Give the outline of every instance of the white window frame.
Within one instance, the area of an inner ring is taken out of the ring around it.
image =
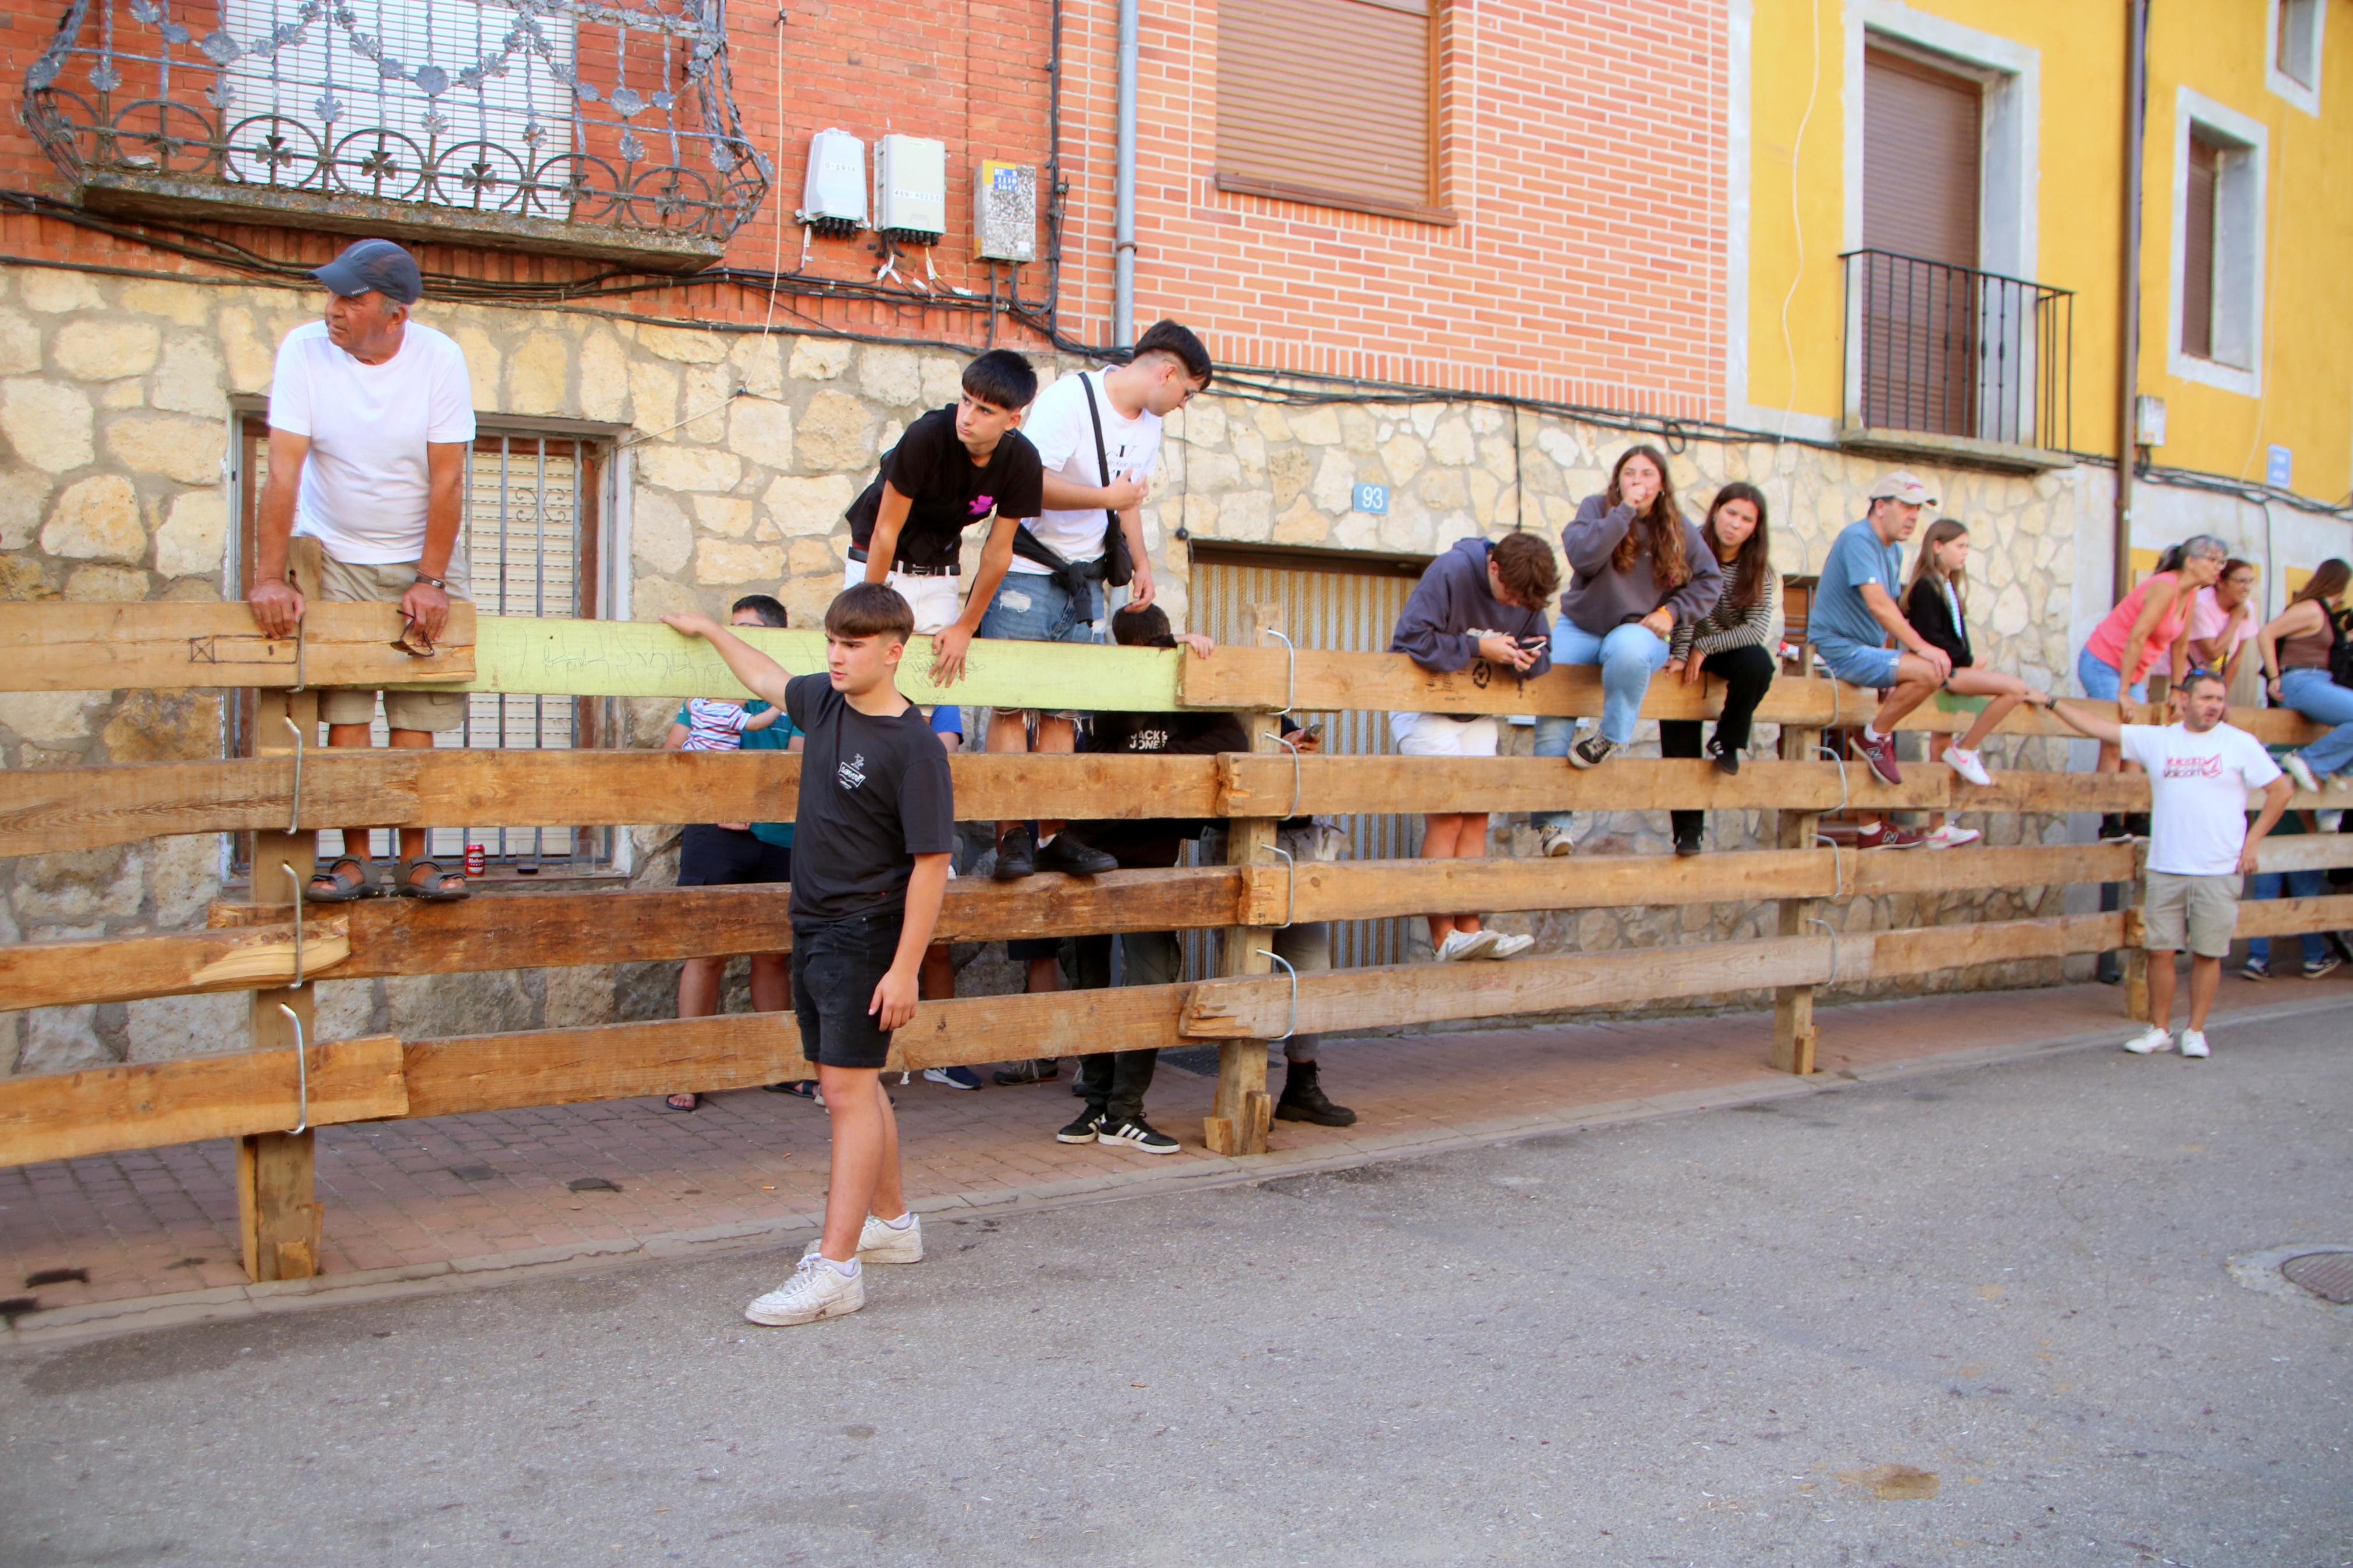
[[[2328,6],[2326,0],[2268,0],[2265,33],[2265,80],[2270,90],[2304,112],[2316,117],[2319,116],[2321,79],[2325,68],[2325,26]],[[2300,11],[2310,33],[2309,45],[2314,79],[2308,87],[2283,69],[2278,49],[2283,11],[2293,7]]]
[[[2268,129],[2263,122],[2183,86],[2177,89],[2173,153],[2172,211],[2167,321],[2168,373],[2176,378],[2252,397],[2261,397],[2268,238]],[[2210,360],[2185,353],[2181,343],[2182,300],[2187,246],[2187,186],[2193,130],[2221,147],[2215,199],[2214,324],[2212,338],[2218,358]]]

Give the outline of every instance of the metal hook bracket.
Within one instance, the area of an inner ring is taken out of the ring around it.
[[[1282,966],[1290,980],[1291,995],[1290,1015],[1286,1028],[1282,1035],[1271,1038],[1269,1044],[1286,1042],[1295,1036],[1298,1006],[1298,974],[1291,963],[1271,950],[1260,949],[1258,953]]]
[[[291,1024],[295,1031],[298,1066],[298,1123],[289,1131],[289,1135],[300,1134],[309,1130],[307,1089],[307,1045],[302,1020],[295,1009],[282,1002],[278,1005],[280,1011]]]
[[[1303,795],[1303,787],[1302,752],[1298,745],[1288,737],[1278,735],[1278,742],[1289,752],[1293,761],[1293,791],[1289,808],[1283,815],[1285,820],[1297,816]]]
[[[1816,842],[1828,845],[1833,851],[1833,869],[1834,889],[1832,897],[1842,900],[1849,896],[1842,861],[1842,846],[1836,838],[1818,831],[1815,835]]]
[[[1806,918],[1808,923],[1820,928],[1829,938],[1831,945],[1831,973],[1828,984],[1835,984],[1838,978],[1839,963],[1839,932],[1826,921],[1817,915],[1809,914]]]
[[[306,655],[306,641],[303,623],[298,619],[294,626],[295,679],[288,693],[289,697],[300,694],[307,690]]]
[[[1817,751],[1819,754],[1833,762],[1841,781],[1841,799],[1835,811],[1845,811],[1851,801],[1851,790],[1846,766],[1846,759],[1843,753],[1825,744],[1818,744]]]
[[[1291,852],[1275,844],[1267,844],[1261,847],[1282,857],[1287,872],[1286,912],[1284,921],[1276,929],[1290,929],[1295,922],[1296,873],[1295,858]]]
[[[305,969],[303,954],[304,928],[304,881],[289,861],[281,861],[281,868],[287,872],[291,889],[294,912],[293,930],[293,975],[289,989],[299,990],[305,983]]]
[[[1284,632],[1271,628],[1260,628],[1260,637],[1272,637],[1282,642],[1286,649],[1286,694],[1282,711],[1290,712],[1295,704],[1296,688],[1296,647]]]
[[[301,789],[305,741],[301,726],[290,714],[282,716],[285,723],[294,738],[293,783],[290,805],[290,820],[287,835],[292,837],[300,833]]]

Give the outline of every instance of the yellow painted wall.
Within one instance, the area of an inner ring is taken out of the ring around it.
[[[2260,480],[2268,442],[2294,448],[2295,489],[2333,501],[2353,488],[2353,7],[2334,3],[2326,36],[2321,119],[2315,120],[2268,89],[2264,71],[2268,6],[2261,0],[2166,0],[2153,8],[2143,239],[2142,390],[2167,397],[2170,426],[2159,463]],[[1844,79],[1849,13],[1857,0],[1753,0],[1750,103],[1747,401],[1837,419],[1841,412],[1846,112],[1861,108]],[[2041,75],[2035,280],[2073,291],[2073,445],[2082,452],[2115,453],[2126,7],[2086,0],[1915,0],[1913,8],[2040,50]],[[2167,375],[2175,88],[2182,83],[2270,127],[2269,259],[2262,402]]]

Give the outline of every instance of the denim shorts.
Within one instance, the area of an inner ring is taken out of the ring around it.
[[[1849,684],[1874,690],[1884,690],[1895,684],[1901,651],[1886,647],[1867,647],[1861,645],[1816,639],[1814,645],[1820,661],[1835,678]]]
[[[1097,643],[1096,613],[1101,588],[1092,581],[1087,584],[1086,603],[1078,603],[1053,575],[1008,572],[997,591],[976,630],[977,637],[1084,644]],[[1035,710],[1039,717],[1074,718],[1071,710]]]
[[[794,1007],[798,1019],[804,1057],[824,1067],[878,1069],[886,1066],[892,1037],[868,1011],[876,988],[894,960],[902,931],[902,910],[895,909],[794,930],[791,968]]]
[[[2095,700],[2117,700],[2122,688],[2122,675],[2120,670],[2100,659],[2086,647],[2079,651],[2076,666],[2077,679],[2086,697]],[[2135,701],[2147,701],[2146,680],[2130,687],[2129,699]]]

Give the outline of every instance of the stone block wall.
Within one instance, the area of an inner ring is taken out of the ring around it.
[[[427,300],[417,315],[466,349],[478,408],[505,419],[597,421],[627,447],[628,614],[641,619],[692,605],[717,612],[744,592],[776,593],[807,625],[836,592],[846,560],[842,510],[910,419],[956,396],[960,360],[913,346],[632,321],[593,310],[441,306]],[[291,289],[0,265],[0,598],[107,601],[222,597],[237,580],[227,464],[235,397],[266,394],[276,342],[315,312],[314,297]],[[1212,392],[1173,420],[1162,477],[1145,510],[1149,543],[1171,614],[1184,621],[1191,540],[1435,553],[1462,536],[1524,526],[1556,532],[1633,436],[1595,426],[1476,404],[1275,404]],[[2049,680],[2063,678],[2075,516],[2087,503],[2084,469],[2025,479],[1923,469],[1978,535],[1974,620],[1988,660]],[[381,1029],[416,1037],[669,1015],[674,965],[618,963],[592,969],[322,984],[320,1014],[329,1037]],[[0,863],[0,942],[55,940],[200,925],[227,865],[220,839],[187,837]],[[0,762],[12,768],[217,756],[224,742],[223,700],[214,692],[0,694]],[[1747,478],[1771,498],[1776,561],[1787,571],[1813,570],[1883,465],[1796,444],[1691,442],[1672,457],[1672,479],[1694,513],[1721,481]],[[243,1047],[244,998],[221,995],[0,1016],[0,1062],[24,1072]],[[1758,912],[1730,908],[1542,914],[1526,922],[1550,949],[1596,949],[1754,933]],[[2051,912],[2057,899],[2000,894],[1851,903],[1840,917],[1851,927]],[[635,881],[658,886],[675,877],[675,826],[631,829]],[[1629,814],[1596,824],[1592,836],[1613,847],[1663,849],[1663,818]],[[674,705],[646,702],[627,717],[628,743],[656,744]],[[1018,977],[994,956],[965,967],[966,991],[1013,988]],[[1996,843],[2057,834],[2061,825],[1994,816],[1984,823]],[[1348,510],[1356,482],[1391,487],[1385,518]],[[2058,747],[2023,746],[2027,765],[2063,766]],[[1755,825],[1725,820],[1715,841],[1729,847]]]

